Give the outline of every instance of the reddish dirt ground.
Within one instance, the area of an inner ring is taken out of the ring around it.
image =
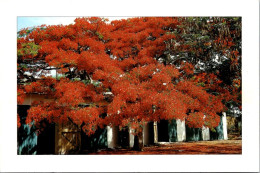
[[[183,142],[165,143],[161,143],[158,145],[151,146],[145,147],[144,146],[143,151],[134,151],[130,149],[124,149],[104,150],[100,150],[100,151],[93,153],[89,153],[96,155],[96,154],[101,155],[142,155],[175,154],[187,154],[189,155],[194,154],[198,155],[199,154],[242,154],[242,140],[221,140],[219,141],[207,141],[187,142]]]

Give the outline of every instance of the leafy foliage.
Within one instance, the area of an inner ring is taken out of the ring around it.
[[[93,17],[89,18],[75,18],[75,24],[65,26],[61,25],[48,26],[34,29],[30,32],[21,31],[18,40],[18,86],[27,93],[39,93],[46,94],[54,100],[47,102],[35,102],[29,112],[27,123],[39,124],[41,120],[46,119],[50,122],[61,123],[71,121],[79,126],[83,125],[83,130],[88,134],[94,133],[96,128],[111,124],[123,126],[131,125],[137,132],[141,130],[143,122],[176,119],[186,119],[189,126],[198,128],[204,126],[212,128],[217,126],[220,120],[217,114],[225,108],[223,104],[231,100],[241,102],[236,95],[237,91],[241,91],[241,75],[239,71],[241,64],[241,18],[191,18],[157,17],[132,18],[108,23],[106,19]],[[224,64],[234,71],[225,81],[221,69]],[[63,75],[61,79],[48,77],[44,74],[51,69],[57,70],[58,74]],[[90,107],[81,106],[87,102],[92,103]],[[106,106],[102,105],[103,101],[107,102]],[[218,56],[219,60],[217,64],[215,62]],[[232,80],[232,86],[227,82]],[[229,59],[228,63],[223,59]],[[100,116],[105,113],[106,117]]]

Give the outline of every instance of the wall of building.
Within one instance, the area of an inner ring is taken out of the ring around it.
[[[41,154],[41,152],[46,152],[49,154],[72,154],[79,151],[103,148],[134,147],[134,136],[131,128],[123,129],[119,130],[119,128],[114,126],[108,126],[104,129],[99,129],[94,135],[88,136],[82,133],[81,129],[72,123],[66,124],[56,125],[50,131],[45,133],[45,137],[42,137],[42,142],[46,136],[55,136],[54,144],[46,144],[55,148],[53,152],[49,149],[45,150],[39,150],[39,145],[37,143],[39,139],[32,128],[22,123],[22,134],[18,132],[18,154]],[[202,129],[198,129],[190,128],[185,125],[185,121],[177,120],[144,123],[143,129],[142,142],[144,146],[153,144],[159,142],[174,142],[191,141],[228,139],[227,134],[227,125],[226,114],[223,112],[219,126],[212,131],[208,128],[203,127]],[[43,100],[47,101],[51,99],[45,97],[45,95],[31,94],[26,97],[23,105],[28,106],[34,101],[39,100]],[[56,135],[49,135],[53,132]]]
[[[31,107],[28,105],[18,105],[17,108],[17,112],[20,117],[21,125],[19,129],[18,127],[17,134],[17,142],[18,146],[17,150],[17,154],[21,155],[22,154],[37,154],[37,138],[38,138],[35,132],[35,130],[36,130],[34,126],[30,127],[30,126],[25,124],[26,117],[27,115],[27,110]]]
[[[27,94],[22,105],[31,105],[33,101],[51,101],[52,99],[47,97],[46,95],[42,94],[29,94],[28,96]]]

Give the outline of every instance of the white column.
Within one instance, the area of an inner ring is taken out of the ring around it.
[[[107,126],[107,136],[108,148],[114,148],[118,146],[118,141],[117,143],[118,139],[118,128],[117,128],[114,126]]]
[[[148,123],[144,123],[143,128],[143,144],[145,145],[149,145],[149,128]]]
[[[154,122],[153,126],[154,124],[154,143],[158,143],[158,133],[157,122]]]
[[[210,132],[208,127],[204,127],[203,125],[202,130],[202,140],[207,141],[205,140],[210,140]]]
[[[186,139],[186,131],[185,124],[185,120],[182,121],[179,119],[176,120],[177,128],[177,140],[178,142],[185,141]]]
[[[129,147],[132,148],[133,148],[134,144],[134,139],[133,130],[130,126],[129,128]]]
[[[223,132],[224,140],[228,140],[227,129],[227,124],[226,113],[224,112],[223,111],[222,116],[223,128]]]

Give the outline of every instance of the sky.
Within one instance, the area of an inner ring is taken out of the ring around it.
[[[62,24],[64,25],[73,24],[76,17],[17,17],[17,30],[19,31],[24,28],[31,27],[39,26],[43,24],[50,25],[55,25]],[[105,17],[107,18],[111,21],[113,20],[117,20],[129,18],[130,17]]]

